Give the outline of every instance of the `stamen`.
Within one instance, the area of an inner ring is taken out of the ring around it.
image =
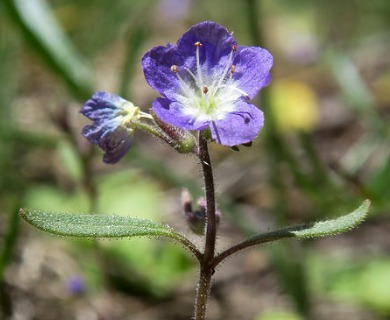
[[[229,57],[225,68],[218,82],[216,87],[217,89],[221,87],[223,82],[225,81],[225,78],[229,70],[230,68],[230,70],[234,69],[235,71],[235,66],[233,65],[231,65],[231,63],[233,59],[233,54],[236,49],[237,46],[236,45],[232,45],[232,49],[229,55]],[[230,75],[231,77],[231,74]]]
[[[230,70],[229,79],[227,80],[231,80],[233,76],[233,74],[234,74],[236,70],[236,66],[235,65],[231,65]]]
[[[182,88],[183,92],[185,92],[189,90],[191,90],[189,86],[186,83],[181,77],[178,71],[179,71],[178,66],[176,65],[172,65],[170,68],[173,73],[176,74],[177,77],[179,81],[180,87]],[[190,75],[191,73],[194,78],[194,76],[187,68],[186,70],[190,72]]]
[[[199,50],[200,52],[200,48],[202,45],[202,43],[198,41],[194,43],[194,45],[196,48],[196,59],[197,73],[199,82],[198,85],[199,88],[203,86],[203,81],[201,72],[200,61],[200,55]]]
[[[193,79],[195,82],[195,84],[197,80],[195,75],[194,74],[190,69],[186,68],[184,68],[190,75]]]
[[[203,93],[205,94],[209,93],[207,92],[209,91],[207,86],[204,86],[203,89]]]
[[[244,98],[249,99],[249,94],[244,91],[240,89],[233,85],[222,85],[221,88],[224,88],[228,87],[233,90],[241,94]]]

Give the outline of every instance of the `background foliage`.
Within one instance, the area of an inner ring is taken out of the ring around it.
[[[216,279],[210,311],[210,319],[387,319],[390,315],[389,201],[390,161],[389,139],[390,71],[389,49],[390,3],[386,0],[306,1],[269,0],[223,1],[179,0],[143,1],[5,0],[0,3],[0,274],[1,313],[13,319],[19,313],[26,319],[78,319],[84,315],[92,319],[149,319],[188,319],[194,290],[194,278],[191,258],[169,242],[143,240],[94,242],[90,241],[67,241],[42,234],[20,223],[17,213],[20,206],[50,211],[113,213],[168,222],[188,234],[188,229],[181,220],[179,193],[184,185],[195,195],[201,195],[196,159],[176,154],[147,136],[137,135],[133,149],[118,166],[102,165],[100,151],[93,149],[79,133],[85,121],[77,111],[94,90],[114,91],[147,110],[156,95],[143,80],[139,61],[143,53],[152,46],[173,42],[191,25],[202,20],[213,20],[231,29],[240,44],[266,46],[276,58],[272,82],[257,102],[266,113],[266,127],[250,149],[241,149],[239,153],[213,145],[219,203],[223,216],[219,240],[221,249],[249,234],[275,226],[316,220],[330,213],[339,213],[353,208],[369,197],[374,205],[369,220],[357,230],[334,238],[267,246],[241,254],[228,261]],[[75,291],[75,278],[83,285]]]

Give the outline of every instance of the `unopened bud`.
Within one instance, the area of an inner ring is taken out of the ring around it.
[[[199,209],[203,214],[205,217],[206,215],[207,206],[206,201],[204,197],[199,197],[197,201],[197,205]],[[217,208],[215,214],[216,218],[216,222],[218,226],[221,217],[221,213]]]
[[[193,211],[192,206],[192,198],[190,194],[187,189],[183,189],[181,196],[182,206],[184,215],[186,219],[188,225],[192,232],[198,235],[203,235],[205,230],[206,218],[206,202],[204,197],[200,197],[197,201],[197,210]],[[216,214],[216,220],[217,224],[219,223],[221,214],[217,209]]]
[[[183,187],[181,194],[181,202],[184,214],[186,215],[188,214],[192,214],[192,197],[188,190],[184,188]]]
[[[204,235],[205,219],[205,210],[201,209],[194,211],[193,212],[192,203],[193,200],[191,195],[187,189],[183,189],[181,195],[181,201],[184,215],[187,223],[192,232],[193,232],[198,235]]]

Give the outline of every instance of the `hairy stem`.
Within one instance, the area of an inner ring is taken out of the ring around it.
[[[209,262],[214,257],[216,238],[216,211],[215,198],[214,181],[210,158],[208,150],[207,140],[200,133],[199,140],[199,157],[201,164],[204,178],[204,182],[206,203],[206,220],[206,234],[204,254],[204,261]]]
[[[202,320],[206,319],[207,306],[210,290],[211,285],[212,269],[208,268],[203,268],[201,267],[199,280],[198,284],[195,304],[194,317],[195,320]]]
[[[202,320],[206,319],[207,304],[210,291],[211,279],[214,272],[212,264],[215,255],[216,233],[216,213],[215,194],[213,173],[206,139],[200,132],[199,139],[199,151],[198,155],[201,163],[204,179],[206,206],[206,219],[205,242],[204,252],[202,257],[199,261],[200,265],[200,276],[197,291],[194,313],[194,320]]]
[[[245,240],[231,247],[217,255],[212,262],[213,269],[221,262],[228,257],[245,249],[261,244],[274,241],[293,237],[295,236],[291,231],[299,230],[305,228],[304,224],[303,226],[293,227],[277,230],[262,234],[260,234]]]

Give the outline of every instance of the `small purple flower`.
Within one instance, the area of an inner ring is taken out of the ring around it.
[[[150,86],[163,96],[153,101],[153,109],[156,115],[163,121],[186,130],[203,130],[209,127],[213,139],[218,143],[229,146],[234,146],[252,141],[263,126],[264,119],[262,111],[247,101],[254,98],[257,93],[271,81],[270,71],[273,61],[272,55],[265,49],[257,47],[238,46],[232,35],[223,27],[213,22],[205,21],[190,28],[178,41],[176,45],[171,44],[155,47],[146,53],[142,59],[142,64],[145,77]]]
[[[80,295],[84,293],[86,288],[85,282],[83,278],[77,275],[73,275],[68,278],[66,284],[67,289],[69,292],[70,293],[74,295]]]
[[[96,144],[104,151],[103,162],[113,164],[119,161],[127,152],[131,146],[131,136],[134,130],[132,127],[132,121],[146,115],[130,102],[118,96],[104,92],[95,92],[89,100],[85,103],[80,112],[94,122],[93,124],[85,126],[82,131],[82,135],[88,139],[91,143]]]

